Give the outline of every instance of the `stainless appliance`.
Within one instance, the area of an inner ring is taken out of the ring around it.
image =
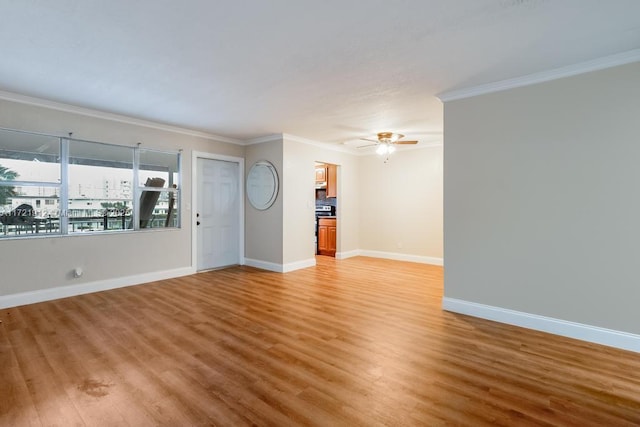
[[[335,216],[335,206],[325,205],[316,205],[315,210],[315,238],[314,242],[315,248],[315,254],[318,255],[318,218],[324,216]]]

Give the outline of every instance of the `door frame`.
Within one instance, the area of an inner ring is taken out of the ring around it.
[[[244,248],[245,238],[244,209],[244,158],[217,154],[197,151],[192,151],[192,180],[191,215],[192,255],[191,259],[192,269],[198,273],[198,238],[196,222],[196,214],[198,203],[198,196],[197,159],[200,158],[208,160],[215,160],[232,162],[238,164],[239,202],[239,262],[241,266],[245,264]]]

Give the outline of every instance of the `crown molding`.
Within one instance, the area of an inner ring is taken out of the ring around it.
[[[243,141],[242,145],[248,146],[249,145],[253,145],[268,142],[275,141],[283,139],[283,134],[270,134],[264,136],[258,137]]]
[[[287,140],[315,146],[324,149],[358,155],[353,149],[340,145],[313,140],[284,133],[277,134],[273,134],[255,138],[245,141],[243,145],[251,145],[268,142],[282,140]]]
[[[0,99],[35,106],[102,119],[160,130],[222,142],[239,145],[243,145],[242,141],[236,139],[194,130],[177,126],[169,125],[142,119],[139,119],[127,116],[93,109],[34,97],[0,90]]]
[[[282,135],[283,139],[285,139],[305,144],[310,145],[329,150],[351,154],[356,154],[351,148],[336,144],[317,141],[300,137],[293,135],[283,133]]]
[[[446,92],[436,95],[442,102],[447,102],[506,90],[535,84],[609,68],[632,63],[640,61],[640,49],[632,50],[596,59],[524,76],[490,83]]]

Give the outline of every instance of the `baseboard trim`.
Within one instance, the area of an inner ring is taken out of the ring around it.
[[[553,318],[492,306],[452,298],[444,297],[442,303],[442,308],[447,311],[463,314],[485,319],[558,335],[635,352],[640,352],[640,335],[619,331]]]
[[[361,255],[361,251],[359,250],[351,250],[353,251],[341,252],[336,252],[335,257],[337,259],[345,259]]]
[[[404,254],[389,252],[366,250],[359,250],[359,255],[363,256],[388,259],[395,260],[412,262],[435,265],[442,266],[443,264],[443,258],[439,258],[433,257]]]
[[[146,283],[194,274],[195,270],[190,267],[147,273],[136,275],[72,285],[60,286],[52,288],[7,295],[0,296],[0,309],[20,306],[85,294],[141,284]]]
[[[304,260],[286,264],[283,265],[283,271],[284,273],[302,269],[316,266],[316,262],[315,258],[311,258],[311,259]]]
[[[245,265],[265,270],[270,271],[281,273],[285,273],[301,269],[315,266],[316,262],[315,258],[304,260],[286,264],[280,264],[259,260],[247,258],[245,260]]]
[[[357,256],[363,256],[413,262],[442,266],[444,262],[442,258],[431,257],[403,254],[379,251],[363,250],[358,249],[344,252],[336,252],[335,258],[339,260],[345,259]],[[266,270],[271,271],[284,273],[300,269],[312,267],[316,265],[315,258],[295,262],[287,264],[280,264],[247,258],[244,263],[249,266]]]
[[[284,272],[282,263],[280,264],[259,260],[252,259],[248,258],[245,258],[245,265],[261,269],[280,273]]]

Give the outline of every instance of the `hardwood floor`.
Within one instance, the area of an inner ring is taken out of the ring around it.
[[[316,425],[320,426],[489,425],[604,425],[609,426],[640,425],[640,355],[441,311],[442,268],[432,266],[360,257],[340,261],[318,256],[318,266],[286,274],[266,272],[247,267],[236,267],[197,275],[4,310],[0,310],[0,426],[48,425],[135,426],[157,425],[178,426],[195,425]]]

